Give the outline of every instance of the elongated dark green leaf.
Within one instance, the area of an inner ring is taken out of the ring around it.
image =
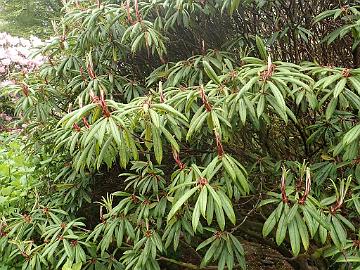
[[[286,217],[284,213],[280,218],[277,229],[276,234],[276,241],[277,245],[279,245],[283,242],[285,238],[288,225],[287,226]]]
[[[346,133],[343,139],[343,144],[348,145],[360,137],[360,124],[357,124],[356,126],[351,129],[351,130]]]
[[[329,230],[330,228],[330,226],[328,222],[322,217],[320,213],[311,207],[307,206],[309,207],[306,207],[307,212],[314,218],[312,219],[314,219],[325,228]]]
[[[273,229],[276,224],[276,209],[275,209],[268,218],[265,222],[263,226],[262,232],[264,237],[266,237]]]
[[[203,63],[204,69],[206,73],[212,81],[216,83],[217,84],[221,84],[221,83],[216,73],[211,66],[206,60],[203,60]]]
[[[290,210],[287,216],[287,221],[286,221],[288,224],[293,221],[296,214],[298,210],[298,205],[299,207],[298,203],[295,203],[291,209]]]
[[[204,241],[200,244],[199,245],[196,249],[197,250],[199,250],[203,248],[213,242],[216,238],[216,236],[213,236],[209,238]]]
[[[256,36],[256,45],[259,52],[260,56],[263,60],[267,60],[268,58],[268,56],[265,45],[262,39],[258,36]]]
[[[333,96],[334,94],[334,96],[336,99],[343,90],[346,84],[347,80],[346,78],[342,78],[336,85],[334,91]]]
[[[192,216],[192,226],[195,233],[198,226],[200,217],[200,197],[199,197],[195,205]]]
[[[275,84],[270,81],[267,81],[267,83],[269,86],[273,94],[280,109],[284,112],[286,111],[286,107],[284,98],[281,92],[277,87]]]
[[[154,148],[155,157],[158,163],[161,164],[163,153],[162,147],[162,143],[160,135],[159,129],[155,127],[153,127],[152,132],[152,136],[153,140]]]
[[[198,187],[196,186],[189,190],[182,196],[181,196],[179,200],[175,202],[175,203],[171,209],[168,215],[168,216],[167,220],[169,221],[183,205],[198,189]]]
[[[200,194],[198,198],[199,203],[200,211],[203,217],[206,218],[206,209],[208,197],[207,191],[207,187],[205,185],[201,190]]]
[[[307,228],[304,221],[300,215],[299,213],[296,213],[295,217],[297,224],[297,225],[301,239],[303,245],[305,250],[308,250],[309,246],[309,236]]]
[[[220,200],[221,198],[222,204],[222,208],[224,209],[225,213],[231,222],[234,224],[236,223],[236,218],[235,213],[233,209],[232,204],[229,198],[221,191],[218,192],[218,193]]]
[[[338,240],[341,247],[345,246],[347,238],[347,235],[345,230],[336,216],[332,216],[332,224],[336,235]],[[333,232],[333,230],[331,230],[331,235]],[[336,244],[337,244],[336,241],[335,239],[334,242]],[[338,244],[337,246],[339,246]]]
[[[327,108],[326,111],[325,115],[327,120],[329,120],[332,116],[337,106],[338,102],[338,98],[333,98],[329,103]]]
[[[225,226],[225,219],[224,212],[222,206],[217,204],[216,202],[214,205],[215,212],[216,218],[216,219],[221,230],[224,230]]]
[[[300,236],[296,221],[297,220],[293,220],[288,226],[289,230],[289,234],[290,242],[293,254],[296,256],[299,254],[301,246],[300,245]]]

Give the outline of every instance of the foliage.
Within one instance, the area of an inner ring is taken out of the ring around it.
[[[62,5],[62,0],[33,0],[29,1],[21,0],[1,0],[0,3],[1,8],[0,11],[0,19],[1,23],[0,28],[0,32],[4,31],[12,34],[27,38],[33,35],[43,37],[47,37],[51,31],[51,21],[58,19]]]
[[[31,137],[29,149],[40,156],[36,171],[43,189],[15,212],[5,215],[2,227],[1,252],[24,268],[143,269],[161,269],[166,263],[192,269],[206,268],[231,269],[245,268],[245,252],[240,240],[250,233],[242,234],[248,218],[261,221],[263,237],[272,238],[289,253],[283,252],[295,264],[313,261],[325,270],[333,264],[344,269],[359,268],[360,165],[359,160],[360,126],[360,70],[357,65],[357,40],[353,35],[348,41],[353,45],[336,47],[336,37],[329,45],[319,42],[334,28],[327,25],[328,15],[335,13],[297,1],[126,1],[120,4],[116,1],[74,1],[66,2],[64,19],[56,30],[58,36],[40,50],[47,60],[40,69],[25,76],[18,74],[13,75],[19,83],[10,87],[19,97],[15,108],[22,122],[28,124],[27,135]],[[83,219],[82,209],[90,200],[90,190],[102,192],[103,198],[99,204],[100,220],[93,224]],[[111,190],[101,190],[107,178],[119,171]],[[357,16],[346,16],[349,25],[356,23]],[[356,15],[359,7],[354,6],[339,13],[350,11]],[[193,255],[185,261],[182,254],[189,250]],[[254,226],[246,229],[261,238]],[[248,198],[259,200],[256,204],[249,203]],[[286,30],[272,29],[284,25]]]
[[[2,188],[0,198],[0,210],[2,216],[14,212],[19,206],[23,206],[25,204],[28,193],[35,185],[34,172],[35,167],[20,151],[23,144],[20,139],[16,139],[2,132],[0,139],[1,139],[0,179]]]

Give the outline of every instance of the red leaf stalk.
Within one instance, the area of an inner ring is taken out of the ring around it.
[[[286,170],[284,167],[282,171],[281,184],[281,189],[282,199],[283,203],[288,203],[288,198],[286,194]]]
[[[212,108],[210,104],[207,99],[203,85],[201,85],[200,88],[200,96],[207,112],[209,112],[213,109]]]
[[[182,163],[178,152],[174,149],[173,150],[173,157],[178,166],[179,166],[180,170],[183,170],[185,168],[185,164]]]
[[[22,89],[22,93],[23,92],[25,96],[29,96],[29,90],[28,86],[23,83],[21,85]]]
[[[262,72],[261,74],[261,78],[264,82],[265,81],[272,76],[273,73],[276,67],[272,62],[271,58],[270,57],[269,55],[267,69]]]
[[[110,118],[110,113],[108,109],[107,105],[104,98],[104,93],[101,89],[100,94],[100,98],[99,102],[103,112],[103,115],[108,118],[109,116]]]
[[[219,157],[221,158],[224,154],[224,151],[222,143],[220,134],[215,130],[214,131],[216,141],[218,156]]]
[[[160,102],[163,103],[165,102],[165,98],[162,87],[162,83],[160,80],[159,84],[159,88],[160,98]]]
[[[89,63],[87,66],[87,68],[88,72],[90,77],[92,78],[90,79],[95,79],[96,77],[96,76],[92,67]]]
[[[84,72],[82,67],[80,67],[80,73],[83,81],[85,82],[86,80],[86,76],[85,78]]]
[[[303,195],[302,198],[299,199],[299,204],[304,204],[306,200],[308,195],[309,195],[311,188],[311,180],[310,169],[308,168],[306,168],[306,177],[305,190]]]
[[[84,117],[82,117],[82,120],[84,124],[86,127],[87,128],[88,128],[89,130],[90,126],[86,118]]]
[[[74,130],[76,130],[78,132],[82,131],[81,130],[77,123],[74,123],[73,126]]]
[[[139,11],[139,9],[138,0],[134,0],[135,9],[136,15],[136,17],[138,21],[141,21],[141,17]]]
[[[133,24],[133,23],[130,12],[130,0],[127,0],[126,3],[127,18],[129,22],[129,23]]]

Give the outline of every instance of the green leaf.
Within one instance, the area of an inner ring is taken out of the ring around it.
[[[119,148],[120,146],[121,148],[121,142],[120,138],[121,138],[120,134],[119,129],[116,125],[113,119],[110,116],[109,121],[111,133],[115,141]]]
[[[219,85],[221,84],[221,83],[216,73],[211,66],[206,60],[203,60],[203,63],[204,69],[206,73],[212,81]]]
[[[257,35],[255,39],[256,41],[256,45],[260,55],[261,59],[266,60],[268,59],[268,56],[265,45],[262,39],[258,36]]]
[[[262,114],[264,110],[265,106],[265,99],[264,95],[260,95],[260,96],[257,106],[257,112],[256,110],[258,118],[260,118],[260,117]]]
[[[298,206],[298,203],[295,203],[289,212],[287,216],[287,222],[286,220],[287,224],[288,224],[293,221],[294,218],[297,212],[299,204]]]
[[[340,257],[340,258],[336,260],[336,262],[345,263],[359,263],[360,261],[360,257],[358,256],[348,256],[344,257]]]
[[[281,92],[277,87],[275,84],[270,81],[267,81],[267,83],[269,86],[273,94],[280,109],[284,112],[286,111],[286,106],[284,98]]]
[[[259,208],[268,204],[277,203],[279,203],[281,199],[275,198],[271,198],[269,199],[263,200],[259,203],[258,208]]]
[[[277,229],[276,234],[276,242],[278,246],[282,243],[285,238],[287,229],[288,226],[287,225],[285,212],[280,218]]]
[[[236,180],[236,173],[234,169],[234,165],[231,160],[228,160],[225,154],[222,158],[222,163],[226,171],[230,176],[233,180]]]
[[[236,223],[236,218],[235,213],[233,209],[232,204],[229,198],[221,191],[219,191],[218,194],[222,202],[222,206],[225,212],[225,213],[231,222],[234,224]]]
[[[201,266],[203,266],[207,264],[214,255],[215,252],[220,243],[220,239],[216,239],[211,245],[210,247],[205,254],[205,255],[201,264]]]
[[[350,229],[355,232],[356,230],[354,226],[350,221],[340,214],[336,214],[336,217],[344,224]]]
[[[73,270],[81,270],[82,268],[82,262],[78,262],[78,263],[73,264],[71,268]]]
[[[360,94],[360,82],[357,78],[353,77],[350,77],[348,78],[351,83],[357,92],[359,96]]]
[[[337,238],[341,244],[340,245],[341,247],[345,246],[347,238],[346,232],[345,230],[339,221],[337,217],[333,216],[332,217],[332,224],[336,234]],[[334,232],[333,231],[332,229],[330,233]],[[336,245],[336,240],[334,242]],[[339,246],[338,244],[337,246]]]
[[[325,113],[326,119],[326,120],[330,120],[330,119],[332,116],[337,106],[338,102],[338,98],[333,98],[329,103]]]
[[[249,90],[250,90],[250,88],[260,79],[256,76],[255,76],[249,80],[240,90],[238,93],[238,97],[240,97]]]
[[[153,110],[150,108],[148,111],[151,118],[153,124],[156,128],[160,128],[160,118],[158,114]]]
[[[164,103],[160,103],[162,104],[151,104],[151,107],[156,109],[165,111],[174,115],[182,119],[187,122],[187,118],[182,114],[178,111],[176,110],[172,107]]]
[[[207,224],[210,225],[212,223],[214,211],[214,201],[212,197],[213,196],[207,196],[208,198],[207,204],[206,215]]]
[[[200,211],[203,217],[206,218],[206,209],[208,197],[207,192],[207,188],[205,185],[201,190],[200,194],[198,198],[199,203]]]
[[[245,253],[243,248],[241,244],[237,238],[231,234],[228,234],[230,237],[235,247],[239,254],[240,253],[242,255],[246,254]]]
[[[360,202],[359,197],[357,197],[353,196],[353,199],[354,205],[359,215],[360,215]]]
[[[315,229],[316,227],[313,221],[313,219],[312,217],[308,212],[305,207],[301,206],[301,208],[303,212],[304,218],[310,233],[311,237],[313,238],[316,232]]]
[[[300,236],[296,221],[297,220],[293,220],[288,226],[289,230],[289,234],[290,242],[293,254],[296,256],[299,254],[300,250]]]
[[[247,112],[246,105],[243,99],[239,99],[238,106],[238,110],[240,118],[241,121],[243,125],[245,124],[246,120]]]
[[[215,202],[214,207],[215,211],[216,219],[221,230],[224,230],[225,226],[225,218],[223,210],[221,206],[216,203]]]
[[[328,230],[330,229],[330,225],[329,224],[321,215],[317,210],[312,208],[312,207],[305,205],[306,209],[311,216],[320,224],[325,228]]]
[[[347,78],[343,78],[336,84],[333,94],[336,99],[343,90],[346,84],[347,80]]]
[[[155,157],[158,163],[161,164],[163,152],[162,147],[162,141],[161,141],[159,129],[154,126],[153,125],[152,131],[152,135],[154,146]]]
[[[319,234],[321,243],[323,244],[325,243],[327,239],[328,233],[327,229],[320,225],[319,228]]]
[[[360,124],[357,124],[357,125],[348,131],[345,135],[343,139],[343,143],[344,145],[348,145],[352,143],[354,141],[359,138],[360,134]]]
[[[308,250],[309,246],[309,236],[307,228],[304,221],[298,212],[297,214],[296,212],[295,220],[296,218],[297,225],[301,239],[303,245],[305,250]]]
[[[168,130],[164,129],[166,128],[162,126],[160,128],[162,132],[162,134],[164,134],[167,140],[171,145],[173,149],[175,149],[178,153],[180,150],[180,148],[177,142]]]
[[[195,187],[189,190],[182,196],[180,198],[173,206],[170,211],[167,218],[167,221],[171,221],[170,220],[183,205],[198,189],[198,186]]]
[[[211,194],[211,195],[218,206],[219,205],[221,208],[222,206],[222,204],[220,199],[218,195],[210,184],[207,184],[206,186],[210,192]]]
[[[276,224],[276,214],[277,210],[275,209],[268,218],[265,222],[263,226],[262,232],[264,237],[266,237],[273,229]]]
[[[240,3],[240,0],[233,0],[229,3],[231,3],[229,11],[230,15],[234,14],[233,13],[238,7]]]
[[[200,202],[199,197],[197,201],[193,210],[192,219],[192,226],[195,233],[198,226],[200,217]]]
[[[199,245],[196,249],[196,251],[197,251],[203,248],[213,242],[216,238],[216,236],[213,236],[209,238],[204,241],[200,244]]]

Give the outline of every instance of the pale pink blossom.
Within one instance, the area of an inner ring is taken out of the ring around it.
[[[1,64],[5,66],[9,66],[11,64],[11,60],[6,58],[2,60],[1,59]]]
[[[10,80],[6,80],[2,82],[1,81],[0,85],[3,87],[11,85],[14,85],[15,83],[15,82]]]
[[[43,56],[39,55],[33,58],[31,56],[32,50],[36,47],[40,46],[44,44],[38,37],[32,36],[28,39],[21,38],[9,35],[9,34],[0,32],[0,59],[1,73],[3,77],[7,73],[14,71],[28,72],[38,67],[46,60]],[[1,82],[1,76],[0,79]]]

